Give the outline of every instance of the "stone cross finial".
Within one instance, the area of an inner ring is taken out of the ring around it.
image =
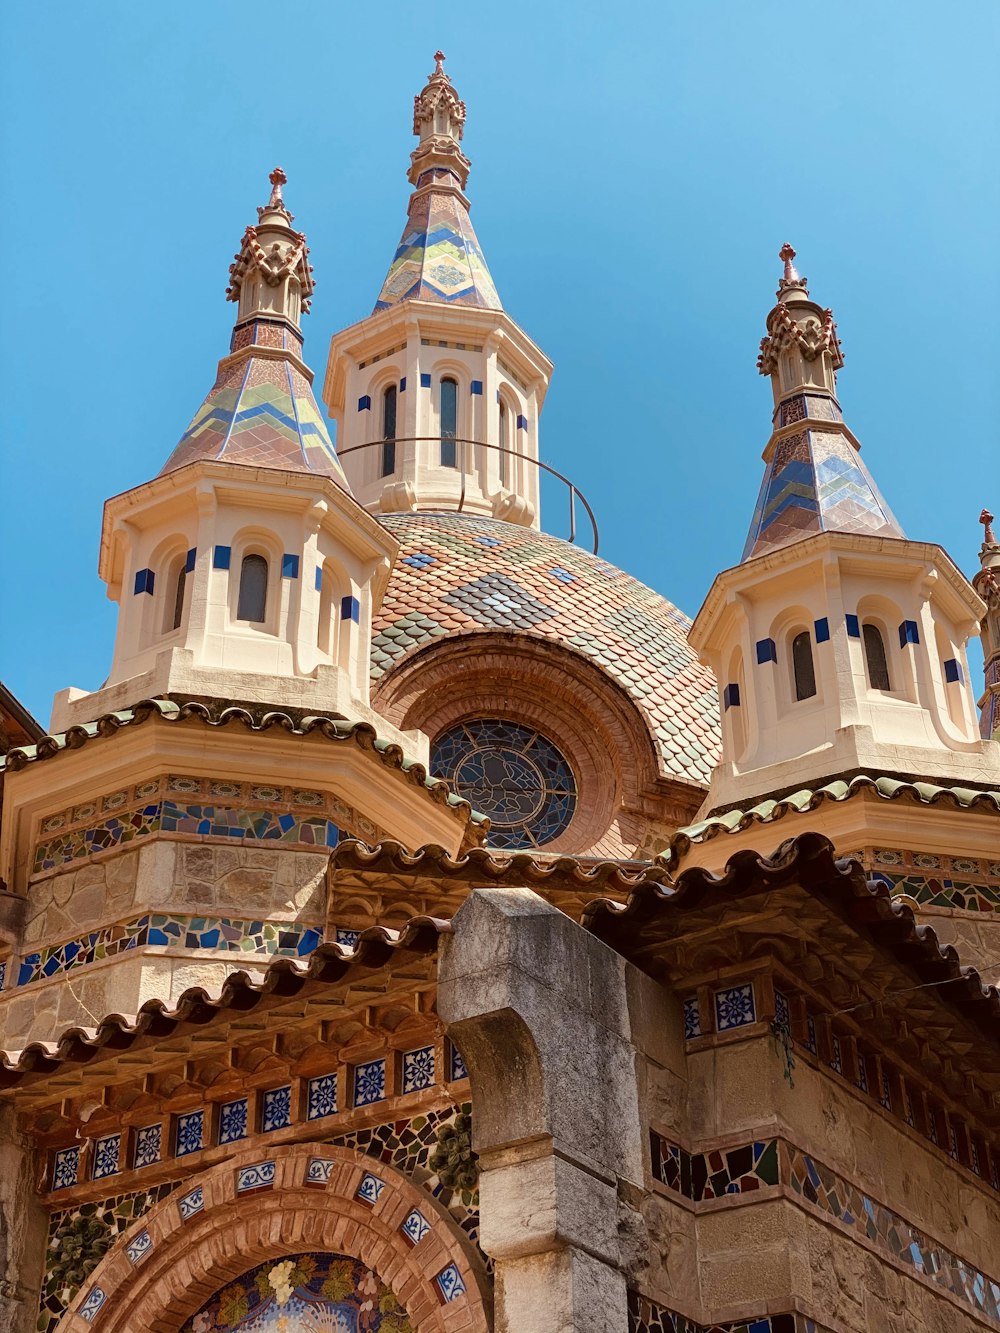
[[[287,176],[279,165],[273,169],[269,176],[269,181],[272,186],[271,195],[268,204],[268,208],[283,208],[282,187],[287,181]]]
[[[786,241],[779,252],[779,258],[784,262],[783,280],[784,284],[796,283],[800,281],[800,277],[793,263],[796,253],[793,247]]]
[[[997,545],[997,540],[992,528],[992,524],[995,516],[984,507],[980,515],[979,521],[984,527],[984,544],[989,545]]]

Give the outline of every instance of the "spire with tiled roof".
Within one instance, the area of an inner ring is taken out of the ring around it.
[[[832,314],[810,299],[806,282],[794,267],[795,250],[787,242],[779,253],[784,269],[758,358],[758,370],[771,378],[774,397],[773,431],[763,454],[767,466],[742,559],[746,560],[822,531],[844,531],[901,538],[904,534],[861,459],[859,442],[845,425],[836,395],[836,373],[845,363]]]
[[[270,173],[271,192],[267,204],[257,209],[258,223],[247,227],[230,271],[227,299],[239,304],[229,355],[220,360],[216,382],[162,470],[168,473],[198,458],[322,474],[349,489],[312,389],[313,373],[302,359],[301,314],[308,312],[314,285],[305,234],[295,231],[281,192],[287,178],[280,167]]]
[[[413,131],[420,141],[412,154],[408,178],[415,188],[409,203],[407,223],[374,308],[380,311],[406,300],[432,301],[495,310],[503,309],[469,216],[469,202],[464,193],[471,164],[460,148],[467,111],[443,69],[444,53],[435,52],[435,68],[423,90],[414,99]]]

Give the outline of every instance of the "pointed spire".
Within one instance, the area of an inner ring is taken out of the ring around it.
[[[324,474],[349,489],[326,426],[312,392],[313,373],[302,359],[301,314],[308,312],[314,285],[305,234],[292,230],[293,216],[283,201],[282,189],[288,179],[278,166],[270,174],[271,193],[266,205],[257,208],[258,223],[247,227],[229,272],[226,299],[239,304],[229,355],[220,360],[215,384],[162,470],[166,473],[194,460],[205,458]]]
[[[984,661],[985,690],[979,701],[980,717],[980,733],[984,739],[1000,738],[1000,546],[993,528],[994,515],[985,507],[978,518],[984,529],[983,541],[979,554],[981,568],[972,579],[973,587],[986,604],[986,613],[981,623],[981,633]]]
[[[860,457],[860,445],[844,423],[836,392],[836,374],[845,363],[832,313],[811,300],[806,282],[794,267],[795,251],[787,241],[778,253],[784,267],[758,358],[758,372],[771,378],[774,401],[772,433],[763,455],[767,467],[743,555],[743,561],[822,531],[844,531],[902,538],[903,532]]]
[[[409,203],[407,224],[375,306],[376,312],[407,300],[430,301],[498,310],[502,307],[469,216],[469,202],[464,193],[471,164],[460,147],[467,112],[443,67],[444,52],[435,52],[435,67],[422,91],[414,99],[413,132],[420,140],[411,157],[408,179],[415,188]]]

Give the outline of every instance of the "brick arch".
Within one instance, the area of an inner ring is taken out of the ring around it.
[[[86,1281],[55,1333],[174,1333],[221,1287],[262,1262],[297,1252],[331,1252],[361,1259],[405,1306],[416,1333],[488,1333],[492,1326],[490,1283],[474,1246],[442,1206],[401,1173],[354,1150],[319,1143],[247,1150],[185,1182],[124,1233]],[[241,1170],[273,1164],[273,1180],[266,1188],[238,1190]],[[466,1292],[446,1303],[435,1278],[451,1265],[456,1265]],[[400,1225],[417,1208],[431,1228],[415,1245],[404,1236]],[[366,1176],[373,1176],[383,1186],[373,1206],[357,1196]],[[97,1289],[105,1298],[89,1322],[80,1314]],[[186,1216],[181,1203],[200,1189],[203,1205]],[[129,1256],[129,1249],[146,1235],[150,1243],[136,1263]]]

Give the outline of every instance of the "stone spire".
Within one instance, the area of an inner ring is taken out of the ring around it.
[[[415,188],[409,203],[407,223],[377,301],[376,312],[410,299],[498,310],[502,308],[469,215],[469,202],[464,193],[471,164],[460,148],[467,111],[443,68],[445,55],[439,50],[435,55],[435,67],[422,91],[414,99],[413,132],[420,141],[412,154],[408,178]]]
[[[231,268],[226,298],[239,306],[228,355],[219,362],[216,382],[162,470],[168,473],[199,458],[323,474],[349,489],[312,389],[313,373],[302,359],[301,315],[308,312],[314,285],[305,234],[292,229],[293,218],[282,198],[286,175],[279,166],[270,173],[271,192],[266,205],[257,208],[258,223],[247,227]]]
[[[859,443],[844,423],[836,393],[836,373],[845,364],[832,312],[811,300],[806,282],[794,267],[795,251],[787,242],[778,254],[784,264],[775,305],[769,314],[757,364],[760,373],[771,378],[774,401],[772,433],[763,454],[767,467],[743,555],[744,560],[823,531],[855,532],[901,538],[904,534],[861,459]]]
[[[986,613],[981,622],[981,633],[984,658],[985,690],[978,704],[980,712],[980,731],[983,739],[1000,738],[1000,544],[993,529],[994,515],[984,508],[979,518],[984,528],[984,536],[979,555],[981,568],[972,579],[973,586],[986,604]]]

